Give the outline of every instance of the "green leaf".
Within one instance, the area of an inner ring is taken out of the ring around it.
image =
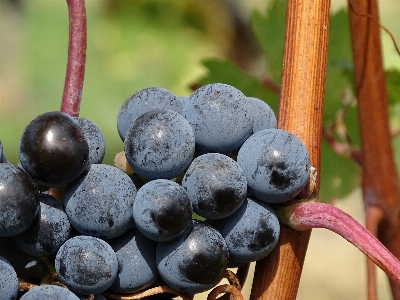
[[[396,69],[392,69],[385,72],[386,77],[387,91],[389,104],[393,105],[394,104],[400,103],[400,71]]]
[[[251,18],[251,22],[255,35],[261,46],[264,52],[267,63],[267,73],[270,78],[276,82],[280,82],[281,76],[283,57],[284,38],[286,14],[286,1],[280,0],[274,0],[267,9],[266,15],[257,10],[253,14]]]

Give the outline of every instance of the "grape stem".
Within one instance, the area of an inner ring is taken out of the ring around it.
[[[86,54],[87,26],[86,28],[86,12],[84,0],[66,0],[67,2],[69,13],[69,32],[68,53],[68,57],[66,75],[64,89],[60,111],[68,114],[73,117],[77,117],[79,115],[79,111],[82,93],[84,77]]]
[[[314,228],[325,228],[338,234],[355,246],[367,256],[372,261],[379,267],[396,283],[400,285],[400,262],[379,240],[357,221],[353,217],[332,205],[318,202],[301,202],[285,207],[280,207],[276,209],[278,215],[281,222],[296,230],[301,231],[308,230]]]

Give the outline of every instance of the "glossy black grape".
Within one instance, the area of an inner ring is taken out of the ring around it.
[[[6,163],[0,163],[0,170],[0,236],[11,236],[20,233],[28,228],[33,221],[38,211],[39,206],[38,191],[35,184],[29,176],[19,167]]]
[[[40,208],[38,214],[32,224],[23,232],[15,236],[14,239],[19,248],[28,254],[36,257],[49,256],[56,253],[58,249],[70,236],[71,228],[67,215],[65,214],[63,206],[61,202],[52,196],[47,194],[40,194],[39,198],[40,204]]]
[[[22,166],[33,179],[42,185],[48,187],[62,187],[72,182],[81,175],[88,165],[89,161],[89,149],[88,144],[79,126],[75,120],[67,114],[59,112],[47,112],[37,117],[29,123],[22,134],[20,141],[20,161]]]
[[[193,221],[193,225],[177,238],[168,242],[160,242],[157,246],[156,259],[159,271],[161,276],[166,283],[173,288],[185,293],[194,294],[208,290],[215,286],[222,279],[227,267],[229,255],[227,246],[225,240],[217,230],[210,225],[197,221]]]

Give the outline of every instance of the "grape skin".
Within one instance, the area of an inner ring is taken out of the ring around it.
[[[280,230],[279,220],[270,205],[264,202],[259,203],[249,198],[248,197],[241,207],[233,214],[226,218],[218,220],[208,220],[208,222],[218,230],[225,239],[229,250],[230,257],[234,262],[241,263],[249,263],[261,259],[271,252],[275,247],[278,241]]]
[[[178,184],[172,181],[163,179],[157,179],[147,183],[139,189],[133,207],[133,215],[136,226],[147,238],[157,241],[166,241],[174,239],[185,231],[191,223],[193,210],[188,196],[185,190]]]
[[[38,191],[35,184],[32,180],[21,168],[7,163],[0,163],[0,236],[12,236],[20,233],[28,228],[37,214],[39,208]]]
[[[104,158],[105,154],[105,144],[104,137],[101,131],[97,125],[92,121],[85,118],[80,117],[76,117],[75,120],[79,125],[86,140],[88,144],[89,150],[89,165],[94,164],[101,164]]]
[[[227,217],[236,211],[246,198],[247,190],[247,182],[243,171],[239,165],[232,159],[225,155],[217,153],[209,153],[197,157],[193,161],[186,172],[182,180],[182,186],[187,192],[192,203],[194,211],[199,215],[208,219],[218,219]]]
[[[238,149],[243,143],[252,133],[254,120],[252,110],[247,98],[241,91],[229,85],[218,83],[214,83],[202,87],[196,90],[190,97],[183,109],[183,115],[189,122],[193,128],[196,140],[196,152],[202,154],[212,152],[216,152],[224,154],[228,154]]]
[[[258,199],[270,203],[278,203],[286,201],[296,196],[304,187],[308,181],[310,173],[310,159],[306,148],[302,142],[294,135],[284,130],[278,129],[268,129],[257,132],[253,135],[243,144],[238,153],[237,162],[242,168],[246,176],[250,192]]]
[[[118,260],[119,267],[117,276],[110,288],[110,290],[116,293],[130,293],[142,290],[154,283],[158,276],[158,272],[155,259],[156,251],[156,242],[149,239],[142,235],[137,228],[133,227],[123,235],[109,241],[110,245],[116,253]]]
[[[249,100],[252,108],[253,116],[254,114],[253,134],[259,131],[266,129],[277,129],[277,120],[274,112],[269,105],[262,100],[254,97],[248,97],[247,99]]]
[[[59,299],[68,300],[79,300],[79,298],[73,293],[67,289],[63,287],[54,285],[42,285],[34,288],[23,295],[20,299],[23,300],[61,300]]]
[[[136,188],[128,175],[115,167],[103,164],[92,164],[89,171],[78,180],[71,185],[65,188],[64,197],[64,205],[66,213],[72,226],[82,234],[94,236],[105,239],[109,239],[114,238],[122,234],[130,228],[134,223],[132,214],[133,204],[136,194]]]
[[[9,300],[16,299],[16,298],[18,294],[18,280],[17,275],[14,269],[13,268],[4,258],[0,256],[0,291],[1,299],[4,300]]]
[[[127,132],[124,144],[126,158],[129,164],[136,173],[143,178],[151,180],[156,179],[171,179],[179,175],[188,167],[194,156],[195,144],[194,133],[189,123],[179,113],[169,110],[152,110],[142,115],[135,120]]]
[[[89,150],[87,142],[79,126],[71,116],[61,112],[48,112],[38,116],[27,125],[21,136],[19,146],[19,154],[20,162],[25,171],[38,183],[49,188],[52,187],[63,187],[69,184],[79,177],[88,166]]]
[[[111,286],[117,275],[118,271],[118,260],[116,254],[109,244],[99,238],[88,236],[77,236],[66,241],[60,248],[57,253],[55,260],[55,268],[60,281],[68,287],[72,291],[80,295],[99,294],[106,290]]]
[[[141,115],[151,110],[160,109],[172,110],[178,112],[182,111],[182,106],[181,102],[177,100],[176,96],[166,89],[155,87],[150,87],[138,91],[125,100],[118,111],[117,120],[117,128],[122,141],[125,140],[126,133],[133,122]]]
[[[61,202],[52,196],[47,194],[40,194],[39,197],[40,205],[38,214],[32,224],[23,232],[13,237],[15,242],[21,250],[32,256],[36,257],[49,256],[56,253],[58,249],[70,236],[71,227],[67,215],[65,214],[63,206]]]
[[[157,246],[156,255],[156,259],[159,272],[163,280],[171,287],[179,291],[190,294],[194,294],[202,292],[212,288],[222,279],[227,267],[229,255],[227,246],[224,239],[218,231],[209,225],[198,221],[192,221],[193,225],[177,238],[168,242],[159,242]]]

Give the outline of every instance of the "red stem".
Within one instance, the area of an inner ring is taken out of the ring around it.
[[[314,202],[303,202],[286,207],[280,208],[277,211],[281,218],[282,222],[296,230],[302,231],[314,228],[325,228],[338,234],[354,245],[379,267],[396,283],[400,285],[400,261],[375,237],[365,228],[348,214],[329,204]]]
[[[69,13],[69,33],[68,58],[65,82],[61,107],[60,111],[69,114],[70,116],[77,117],[79,113],[83,84],[85,67],[86,53],[86,13],[84,0],[66,0],[67,2]]]

